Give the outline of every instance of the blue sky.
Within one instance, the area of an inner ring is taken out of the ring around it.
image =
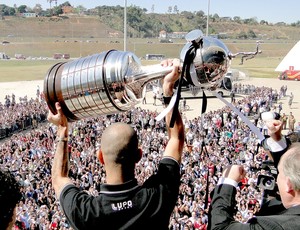
[[[230,17],[239,16],[244,19],[249,18],[256,17],[258,21],[265,20],[272,23],[281,22],[291,23],[300,21],[300,13],[299,15],[300,4],[300,0],[221,0],[190,0],[186,1],[182,0],[127,0],[127,6],[134,5],[147,9],[150,13],[153,4],[154,6],[154,12],[161,13],[167,12],[169,6],[173,6],[177,5],[178,11],[197,11],[201,10],[207,13],[208,6],[208,2],[210,2],[210,7],[209,14],[217,14],[221,17],[229,16]],[[90,1],[82,0],[69,0],[70,4],[74,6],[82,5],[87,8],[92,8],[101,5],[124,5],[125,0],[88,0]],[[32,7],[40,3],[45,10],[50,6],[47,0],[1,0],[0,4],[4,4],[10,6],[17,4],[17,6],[22,5],[26,5]],[[66,1],[64,0],[57,0],[58,5]]]

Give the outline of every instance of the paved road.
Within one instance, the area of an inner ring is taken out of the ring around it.
[[[294,95],[293,103],[291,109],[289,108],[288,103],[288,96],[280,100],[283,104],[283,110],[287,115],[292,111],[295,116],[297,121],[300,121],[300,82],[294,81],[281,81],[277,79],[271,79],[251,78],[253,79],[238,81],[244,84],[249,84],[257,86],[267,86],[279,90],[282,85],[287,85],[287,94],[290,95],[291,91]],[[190,119],[192,119],[200,115],[202,103],[202,99],[195,99],[191,100],[187,100],[187,104],[191,109],[185,112],[186,116]],[[225,106],[223,102],[216,98],[208,98],[207,112],[210,111],[214,111],[219,109]],[[159,101],[155,107],[152,103],[153,103],[152,92],[147,92],[147,105],[141,105],[141,107],[153,110],[161,111],[163,109],[162,105]],[[226,100],[230,102],[230,98],[227,96]],[[245,95],[237,95],[237,97],[242,97]],[[182,97],[187,96],[183,92]]]

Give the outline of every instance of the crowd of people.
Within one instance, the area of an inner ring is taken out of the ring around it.
[[[258,212],[261,206],[263,190],[257,184],[257,179],[260,174],[267,174],[268,170],[262,169],[262,162],[268,159],[268,154],[259,144],[257,137],[228,106],[221,109],[204,114],[203,123],[201,117],[196,117],[190,121],[183,115],[183,120],[185,128],[185,145],[181,165],[181,181],[180,190],[177,202],[169,222],[169,229],[175,230],[188,229],[206,229],[208,220],[208,209],[210,201],[210,193],[216,185],[224,167],[231,164],[241,164],[245,167],[246,175],[237,191],[238,209],[234,219],[244,223]],[[0,167],[11,171],[21,186],[22,198],[17,207],[16,229],[71,229],[55,196],[51,181],[51,170],[55,147],[56,127],[44,121],[48,112],[47,105],[41,96],[31,100],[0,105],[0,124],[9,134],[1,141],[0,152]],[[69,133],[68,149],[70,156],[70,176],[76,186],[94,196],[99,195],[100,185],[106,182],[106,172],[98,160],[95,153],[99,148],[101,134],[106,127],[115,122],[123,122],[129,124],[136,130],[143,153],[142,158],[136,166],[135,173],[138,180],[141,184],[158,170],[157,166],[165,149],[168,138],[165,127],[164,121],[156,121],[157,112],[137,107],[123,113],[82,120],[70,124]],[[281,113],[281,119],[285,118],[284,110],[279,111],[278,106],[281,99],[286,96],[286,91],[273,89],[269,87],[257,87],[253,85],[235,84],[234,89],[235,95],[246,94],[242,98],[236,97],[232,103],[237,108],[255,124],[266,135],[266,129],[259,114],[265,111],[275,111]],[[23,132],[24,128],[21,121],[27,119],[31,118],[30,128]],[[293,132],[295,127],[291,124],[288,129]],[[291,113],[286,122],[292,120]]]
[[[19,98],[19,104],[16,100],[14,94],[5,96],[5,102],[2,104],[0,101],[0,139],[9,137],[15,133],[28,129],[37,128],[39,123],[41,123],[45,121],[48,113],[48,109],[45,105],[41,106],[40,100],[41,100],[39,93],[37,97],[37,100],[32,98],[29,101],[26,96]]]

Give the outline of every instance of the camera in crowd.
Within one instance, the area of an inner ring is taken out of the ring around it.
[[[277,169],[272,161],[264,161],[261,168],[265,170],[266,174],[262,174],[258,176],[257,185],[259,188],[263,189],[265,193],[268,193],[268,195],[275,196],[277,192],[276,180],[278,172]]]

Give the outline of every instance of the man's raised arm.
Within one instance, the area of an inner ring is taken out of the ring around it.
[[[55,115],[50,112],[49,110],[48,121],[57,126],[57,144],[54,157],[52,169],[52,185],[55,191],[56,197],[59,199],[62,189],[68,184],[72,184],[72,179],[68,178],[69,166],[68,142],[68,123],[67,119],[63,113],[61,107],[58,102],[54,105],[56,106],[57,114]]]
[[[169,140],[165,150],[164,156],[169,156],[177,160],[180,164],[184,143],[184,128],[181,116],[177,108],[173,108],[166,116],[166,125],[168,130]],[[173,71],[164,77],[163,82],[163,94],[165,105],[167,106],[173,94],[174,84],[178,80],[179,76],[179,71],[180,62],[177,58],[173,60],[167,60],[161,64],[164,66],[174,66]],[[173,112],[176,118],[174,124],[172,128],[169,127],[171,119]]]

